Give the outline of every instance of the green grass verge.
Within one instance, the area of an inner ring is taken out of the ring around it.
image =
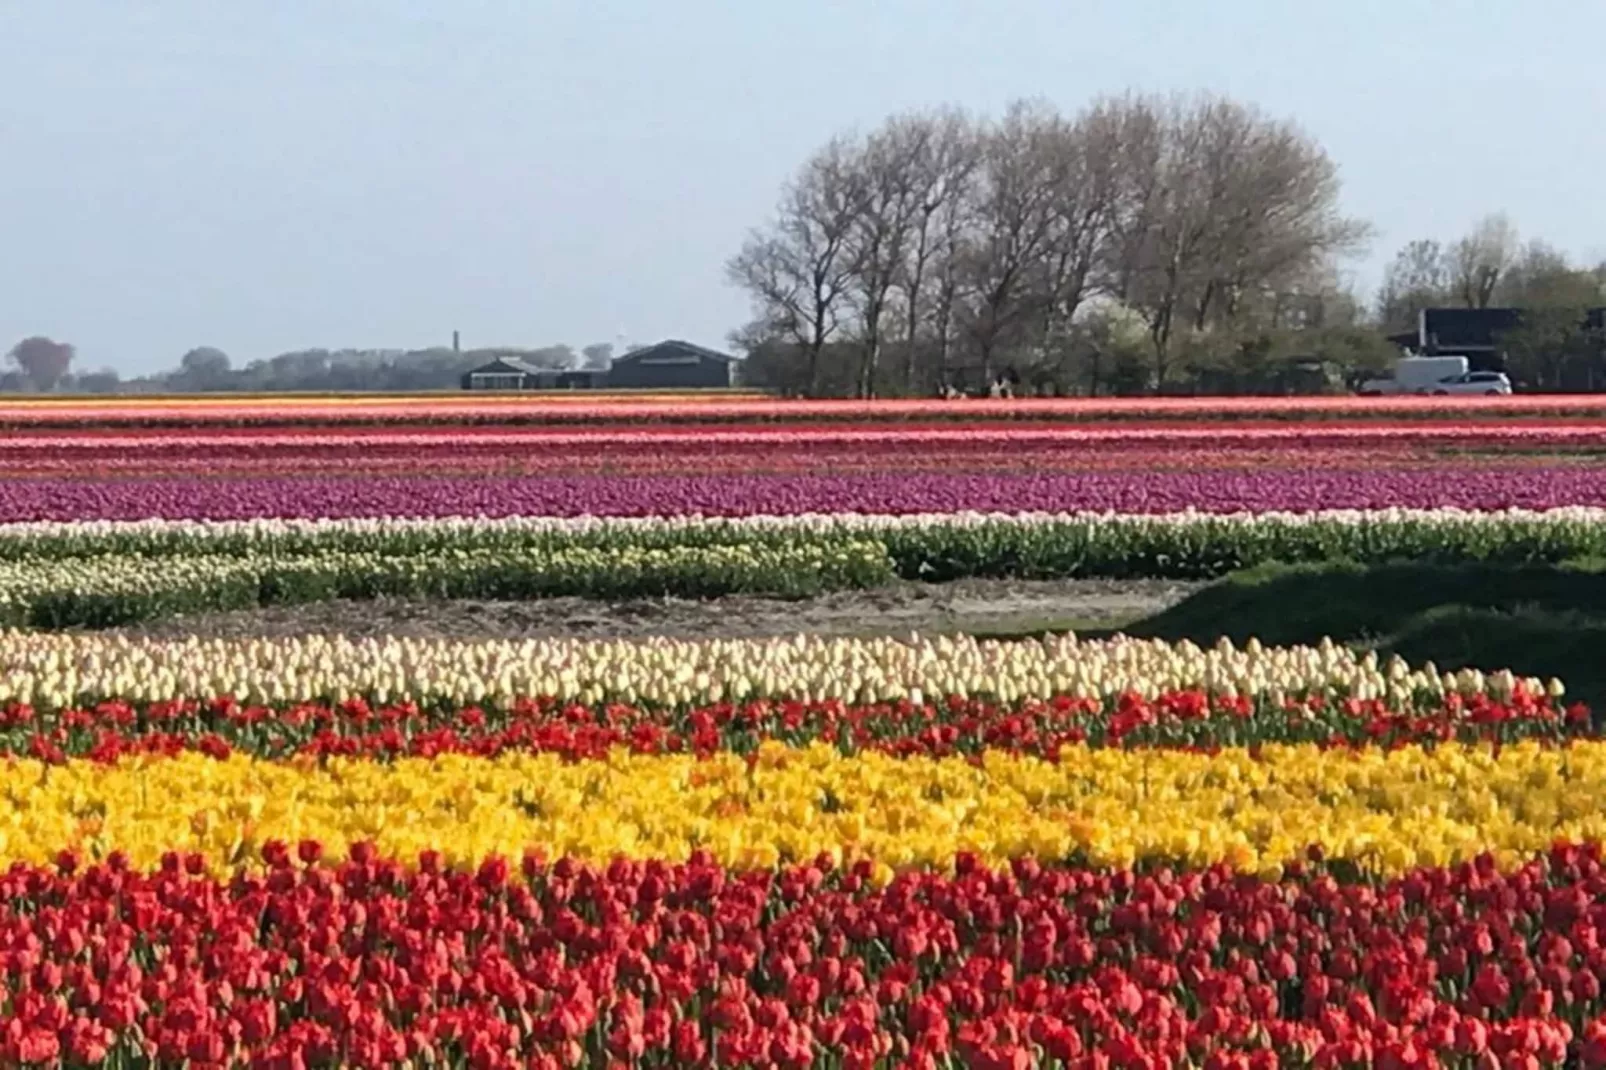
[[[1507,666],[1525,675],[1560,678],[1568,687],[1569,699],[1583,701],[1597,712],[1597,723],[1606,720],[1606,617],[1532,610],[1508,612],[1475,609],[1462,606],[1444,606],[1414,616],[1379,646],[1382,651],[1396,653],[1413,662],[1432,660],[1442,668]]]
[[[1134,636],[1209,643],[1224,635],[1239,643],[1253,636],[1270,645],[1318,642],[1323,636],[1399,655],[1414,664],[1430,660],[1443,669],[1510,669],[1524,675],[1562,678],[1573,696],[1600,710],[1606,709],[1606,561],[1582,560],[1556,565],[1497,566],[1482,564],[1442,565],[1405,562],[1368,566],[1347,563],[1261,567],[1240,572],[1201,590],[1170,609],[1122,629]]]
[[[1116,628],[1087,628],[1071,618],[1047,618],[984,632],[981,638],[1018,639],[1069,631],[1094,639],[1116,634],[1211,645],[1224,635],[1239,644],[1254,636],[1268,645],[1312,644],[1326,637],[1385,655],[1396,654],[1415,665],[1430,661],[1443,670],[1508,668],[1520,675],[1562,679],[1571,699],[1583,701],[1606,723],[1606,560],[1575,560],[1556,565],[1446,564],[1399,562],[1368,566],[1351,562],[1262,566],[1237,572],[1200,590],[1167,610]]]
[[[1606,561],[1577,559],[1557,564],[1426,563],[1403,561],[1368,565],[1347,561],[1293,565],[1265,565],[1237,572],[1142,623],[1143,634],[1161,638],[1191,636],[1204,626],[1239,640],[1253,635],[1268,643],[1285,643],[1321,630],[1335,637],[1380,638],[1399,633],[1404,622],[1418,615],[1451,606],[1511,613],[1527,610],[1555,613],[1576,612],[1606,615]]]

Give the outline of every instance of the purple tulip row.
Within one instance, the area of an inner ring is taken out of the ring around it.
[[[1437,469],[1092,472],[1073,474],[889,474],[825,476],[472,477],[159,479],[104,481],[62,479],[0,482],[0,520],[245,519],[271,517],[678,515],[783,515],[814,512],[892,514],[967,511],[1003,512],[1101,510],[1136,513],[1349,509],[1457,507],[1482,510],[1606,505],[1606,472],[1573,466],[1507,468],[1446,465]]]

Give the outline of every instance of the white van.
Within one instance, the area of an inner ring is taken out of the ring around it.
[[[1361,384],[1358,393],[1365,396],[1416,394],[1426,395],[1434,393],[1443,382],[1467,376],[1470,368],[1465,356],[1429,357],[1401,357],[1396,363],[1391,375],[1368,380]]]

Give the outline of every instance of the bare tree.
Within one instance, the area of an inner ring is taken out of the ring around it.
[[[1050,232],[1043,267],[1039,347],[1044,357],[1061,349],[1086,299],[1098,290],[1100,264],[1111,246],[1122,183],[1122,117],[1106,102],[1100,102],[1071,124],[1061,128],[1052,141],[1056,189],[1050,208]]]
[[[1297,305],[1305,324],[1311,304],[1333,289],[1334,265],[1364,242],[1368,229],[1339,214],[1337,170],[1324,151],[1295,126],[1215,96],[1161,99],[1130,95],[1101,100],[1070,118],[1041,103],[1016,102],[998,122],[983,123],[951,111],[894,116],[867,138],[837,137],[810,160],[788,187],[774,222],[755,233],[729,265],[730,278],[752,296],[757,319],[741,335],[776,369],[788,348],[807,369],[787,378],[812,394],[822,386],[822,355],[829,347],[831,388],[866,395],[890,379],[906,390],[923,389],[922,373],[946,381],[960,361],[991,375],[1006,356],[1036,365],[1027,372],[1054,379],[1095,334],[1078,323],[1090,298],[1113,298],[1145,325],[1152,357],[1151,386],[1162,390],[1173,377],[1182,339],[1188,352],[1231,350],[1233,333],[1288,329],[1286,310]],[[901,344],[901,365],[893,375],[882,365],[893,344]],[[1129,360],[1122,358],[1119,389],[1133,382]]]
[[[1516,230],[1504,214],[1493,214],[1480,221],[1470,233],[1453,244],[1448,251],[1448,266],[1455,293],[1467,307],[1484,308],[1489,306],[1503,274],[1511,265],[1519,250],[1519,242]]]
[[[1239,133],[1219,102],[1209,98],[1191,107],[1176,99],[1161,106],[1137,100],[1129,104],[1139,110],[1130,127],[1142,135],[1131,143],[1127,161],[1134,187],[1129,191],[1118,273],[1124,280],[1124,290],[1118,296],[1145,318],[1152,352],[1154,389],[1162,392],[1170,376],[1173,340],[1178,322],[1194,294],[1209,293],[1199,273],[1213,251],[1211,241],[1233,177],[1228,169],[1230,140]]]
[[[1199,330],[1214,322],[1237,323],[1247,311],[1259,311],[1269,298],[1274,307],[1285,293],[1314,293],[1331,288],[1333,262],[1362,248],[1371,235],[1371,227],[1341,215],[1338,209],[1339,186],[1336,165],[1292,123],[1266,121],[1249,113],[1236,147],[1235,181],[1231,184],[1213,261],[1215,268],[1196,304],[1194,324]]]
[[[1409,243],[1398,252],[1385,271],[1378,297],[1378,316],[1386,329],[1407,329],[1415,325],[1422,309],[1447,303],[1451,290],[1450,271],[1447,253],[1439,242],[1431,239],[1421,239]]]
[[[1219,97],[1205,96],[1159,103],[1128,101],[1136,113],[1127,125],[1132,133],[1127,155],[1134,188],[1127,197],[1116,274],[1124,283],[1123,299],[1146,318],[1153,353],[1155,390],[1163,390],[1171,372],[1174,342],[1180,328],[1194,335],[1237,319],[1245,301],[1303,281],[1333,258],[1356,250],[1369,234],[1366,227],[1339,215],[1337,170],[1325,152],[1291,123],[1268,119],[1251,109]]]
[[[1520,308],[1550,306],[1589,308],[1606,300],[1606,278],[1592,271],[1575,268],[1563,253],[1543,241],[1535,240],[1525,245],[1502,274],[1494,297],[1500,305]]]
[[[1563,255],[1540,241],[1521,246],[1515,228],[1503,213],[1486,216],[1468,234],[1446,246],[1435,239],[1418,239],[1401,248],[1386,270],[1378,298],[1379,319],[1391,330],[1413,326],[1421,309],[1457,303],[1472,308],[1486,308],[1497,302],[1509,305],[1526,305],[1525,292],[1535,286],[1543,290],[1547,279],[1564,276],[1573,271]]]
[[[820,354],[840,324],[846,290],[858,266],[851,237],[862,207],[862,177],[855,163],[856,153],[849,139],[838,137],[808,161],[784,192],[777,217],[768,228],[752,233],[741,252],[726,266],[729,279],[750,293],[764,334],[791,338],[806,354],[808,393],[817,390]]]
[[[1047,300],[1033,278],[1049,255],[1058,220],[1057,197],[1062,188],[1065,163],[1061,149],[1067,137],[1064,118],[1040,103],[1020,102],[1012,105],[1002,121],[986,135],[978,169],[973,226],[957,252],[965,327],[985,376],[991,376],[1000,346]]]
[[[967,185],[959,194],[944,201],[937,211],[929,303],[929,331],[936,382],[945,386],[950,385],[952,359],[956,341],[955,312],[960,300],[963,274],[967,252],[965,243],[975,215],[974,188]]]
[[[933,114],[907,117],[901,123],[914,128],[908,136],[918,137],[921,151],[914,155],[912,182],[919,198],[908,250],[897,281],[903,307],[903,378],[908,389],[916,388],[917,364],[922,330],[942,322],[941,340],[937,344],[939,365],[946,365],[946,324],[951,317],[952,293],[939,285],[934,299],[928,279],[934,262],[953,263],[952,256],[967,219],[968,198],[977,162],[979,138],[976,122],[962,112],[947,109]],[[949,301],[939,309],[930,306],[938,305],[945,291]]]
[[[859,159],[861,200],[849,233],[849,259],[856,267],[848,283],[848,298],[858,314],[858,339],[862,351],[856,375],[856,393],[862,397],[872,396],[881,355],[885,324],[895,285],[904,274],[926,203],[926,158],[929,153],[930,128],[921,122],[895,119],[867,139]]]
[[[1161,182],[1167,135],[1161,101],[1129,94],[1124,97],[1104,100],[1095,106],[1110,115],[1118,128],[1116,152],[1118,175],[1110,221],[1110,231],[1102,259],[1103,290],[1123,305],[1127,297],[1136,292],[1143,275],[1150,265],[1149,248],[1152,241],[1152,230],[1162,202]]]
[[[8,359],[18,367],[31,385],[37,390],[49,391],[66,376],[76,355],[75,347],[68,343],[61,342],[42,336],[31,336],[20,341],[9,351]]]

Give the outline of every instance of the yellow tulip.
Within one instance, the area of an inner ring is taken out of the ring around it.
[[[27,760],[6,762],[7,792],[0,800],[0,862],[42,863],[66,847],[97,857],[120,848],[140,867],[155,866],[166,849],[201,852],[215,873],[240,865],[269,840],[317,839],[336,855],[357,840],[373,840],[382,851],[408,862],[429,848],[469,865],[491,852],[516,858],[529,848],[601,862],[616,856],[683,858],[701,846],[730,866],[767,868],[820,854],[867,858],[889,868],[947,867],[957,852],[970,851],[995,864],[1026,854],[1116,866],[1159,860],[1192,865],[1222,861],[1250,873],[1273,874],[1316,843],[1329,855],[1380,872],[1454,863],[1488,850],[1509,861],[1544,850],[1556,839],[1606,840],[1606,817],[1593,802],[1606,793],[1606,743],[1585,742],[1562,748],[1510,745],[1497,754],[1469,745],[1342,752],[1307,746],[1266,747],[1258,760],[1240,749],[1207,755],[1066,747],[1056,762],[989,752],[978,765],[962,759],[897,759],[871,752],[847,758],[828,746],[762,748],[751,768],[741,756],[648,756],[617,752],[604,760],[567,764],[552,755],[511,754],[491,760],[458,755],[395,762],[215,760],[198,755],[50,766]]]

